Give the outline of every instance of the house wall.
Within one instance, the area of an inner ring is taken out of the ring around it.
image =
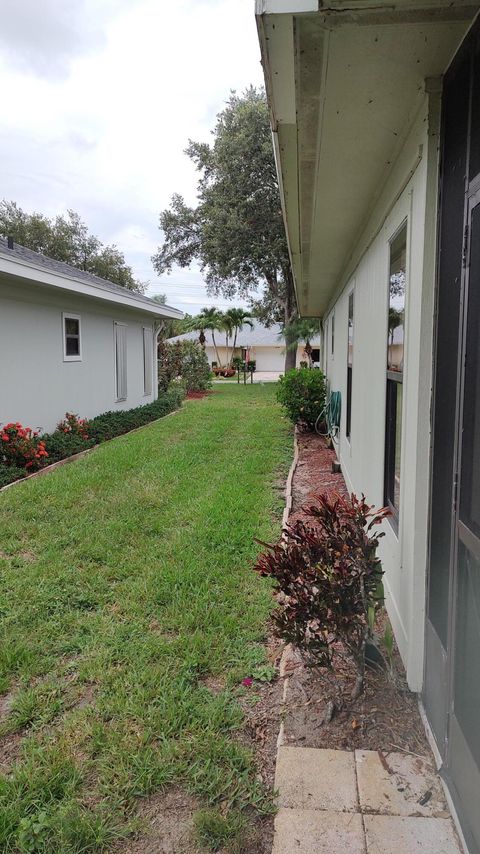
[[[151,402],[157,396],[152,347],[152,393],[144,396],[143,327],[153,328],[152,318],[134,310],[104,306],[98,301],[68,294],[62,299],[59,294],[42,287],[3,280],[0,284],[0,422],[17,421],[40,430],[52,430],[68,410],[89,418],[108,410],[127,409]],[[114,320],[127,324],[127,400],[116,402],[114,348]],[[82,361],[64,361],[62,312],[71,312],[81,316]]]
[[[325,365],[331,389],[340,391],[342,396],[342,417],[337,452],[348,487],[357,494],[365,493],[368,501],[378,506],[384,505],[384,467],[389,278],[389,241],[407,218],[408,223],[407,246],[407,278],[401,462],[400,519],[397,533],[390,521],[386,521],[380,551],[384,569],[387,606],[411,689],[420,690],[423,677],[430,429],[429,414],[432,378],[432,352],[439,111],[440,93],[432,86],[412,127],[406,137],[404,147],[393,167],[348,264],[344,277],[324,319],[326,331]],[[346,437],[346,411],[348,300],[352,289],[354,293],[353,379],[350,442]],[[335,330],[334,351],[332,355],[331,338],[333,313]]]

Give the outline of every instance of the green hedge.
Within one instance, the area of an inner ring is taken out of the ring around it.
[[[313,431],[318,417],[324,408],[326,391],[324,375],[320,369],[301,368],[291,370],[279,379],[276,392],[277,399],[285,409],[288,416],[293,422]]]
[[[86,430],[88,434],[88,439],[84,439],[77,434],[65,433],[58,430],[40,437],[44,443],[48,456],[45,461],[46,465],[59,461],[110,439],[114,438],[162,417],[179,408],[185,395],[184,389],[178,384],[173,385],[160,395],[158,399],[149,404],[132,409],[123,411],[119,410],[106,412],[86,422]],[[29,472],[25,469],[0,464],[0,488],[14,481],[25,477]]]

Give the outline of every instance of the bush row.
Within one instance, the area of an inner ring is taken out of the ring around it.
[[[117,436],[124,434],[166,415],[179,407],[185,395],[183,386],[177,382],[173,384],[152,403],[125,411],[110,411],[88,420],[80,419],[69,412],[54,432],[40,436],[31,430],[28,439],[30,447],[26,447],[24,435],[27,429],[18,424],[6,425],[1,435],[0,450],[0,488],[44,466],[66,458]],[[46,452],[39,459],[34,452],[39,447]],[[32,455],[35,463],[31,462]]]

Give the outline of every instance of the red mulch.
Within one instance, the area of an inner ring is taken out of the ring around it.
[[[197,399],[201,399],[211,394],[213,392],[211,391],[191,391],[186,394],[186,399],[189,400]]]
[[[293,501],[293,510],[289,518],[290,523],[306,517],[302,509],[303,505],[309,506],[316,494],[329,494],[338,493],[344,495],[349,495],[342,474],[332,472],[332,463],[336,461],[336,452],[328,447],[327,440],[315,433],[306,433],[298,432],[297,441],[299,454],[297,466],[294,474],[292,495]]]

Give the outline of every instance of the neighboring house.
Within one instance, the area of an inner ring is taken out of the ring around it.
[[[132,408],[153,401],[157,396],[156,338],[163,318],[182,318],[182,313],[88,273],[49,258],[0,238],[0,423],[16,421],[43,431],[53,430],[67,410],[88,418],[109,410]]]
[[[256,321],[252,321],[253,327],[246,325],[238,332],[235,351],[232,355],[256,361],[256,371],[277,374],[284,371],[285,357],[285,342],[281,335],[281,328],[279,324],[275,324],[268,328]],[[213,343],[211,331],[205,329],[205,349],[210,365],[214,366],[220,359],[220,365],[225,365],[232,354],[233,339],[229,341],[228,355],[225,342],[225,334],[220,331],[214,333],[217,346],[218,356]],[[309,340],[312,347],[312,361],[319,365],[320,361],[320,335]],[[171,338],[170,342],[185,340],[198,341],[199,332],[190,332]],[[297,352],[297,367],[306,357],[303,353],[304,343],[300,342]]]
[[[480,148],[480,2],[460,0],[257,0],[257,18],[284,211],[300,313],[321,318],[326,338],[323,362],[331,389],[342,392],[342,413],[337,452],[348,487],[377,505],[389,504],[392,513],[381,542],[387,605],[411,689],[420,692],[430,731],[470,852],[480,852]]]

